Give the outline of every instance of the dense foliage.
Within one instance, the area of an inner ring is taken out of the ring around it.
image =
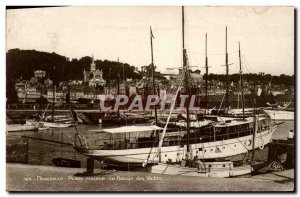
[[[88,56],[83,57],[79,59],[70,59],[64,56],[59,55],[55,53],[50,53],[33,50],[26,50],[12,49],[7,52],[6,57],[7,62],[6,67],[7,68],[6,73],[7,79],[17,79],[21,77],[25,79],[29,80],[33,75],[34,70],[45,70],[51,80],[55,77],[56,81],[80,80],[83,80],[83,70],[89,70],[92,58]],[[137,68],[126,63],[123,63],[105,60],[95,60],[96,68],[103,70],[103,78],[107,80],[108,78],[113,79],[117,79],[119,73],[122,80],[123,67],[124,65],[125,75],[127,78],[138,79],[142,76],[136,72]]]

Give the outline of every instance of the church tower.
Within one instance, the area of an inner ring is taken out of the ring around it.
[[[92,54],[92,60],[91,67],[90,71],[93,72],[96,70],[96,66],[94,62],[94,58]]]

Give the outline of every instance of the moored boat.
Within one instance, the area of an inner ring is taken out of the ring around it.
[[[198,162],[195,166],[191,167],[186,167],[179,164],[163,164],[161,163],[157,165],[153,165],[148,167],[149,171],[152,173],[160,174],[177,175],[185,176],[206,177],[216,177],[223,178],[234,177],[249,174],[254,170],[251,166],[252,165],[247,165],[235,166],[233,162],[229,161],[225,161],[221,162]]]
[[[46,122],[40,122],[45,126],[43,127],[56,128],[65,128],[73,126],[73,124],[71,123],[62,123],[52,122],[48,122],[44,121]]]
[[[72,123],[68,123],[52,122],[42,121],[30,120],[26,120],[26,125],[31,126],[37,126],[38,130],[46,130],[50,128],[65,128],[73,126],[73,124]]]
[[[187,158],[187,147],[186,142],[187,138],[186,131],[167,132],[164,138],[162,146],[159,154],[157,154],[158,146],[158,140],[154,133],[160,132],[159,136],[161,140],[163,128],[155,126],[128,126],[98,131],[109,136],[105,139],[101,139],[97,145],[89,145],[89,140],[84,141],[82,136],[77,135],[77,143],[74,143],[74,147],[77,152],[86,156],[95,158],[97,160],[119,165],[126,165],[141,166],[147,160],[147,164],[154,164],[160,163],[175,162],[180,162]],[[263,149],[271,140],[272,135],[277,128],[277,125],[271,123],[268,117],[260,117],[257,123],[257,127],[255,130],[255,124],[252,116],[244,120],[236,120],[228,122],[217,122],[209,128],[197,130],[191,130],[189,141],[190,141],[190,155],[192,158],[196,157],[203,160],[223,158],[246,153],[257,148]],[[77,144],[80,139],[82,144]],[[253,143],[253,135],[255,136]]]
[[[294,112],[295,111],[280,110],[264,109],[265,112],[270,116],[272,120],[294,120],[295,117]]]
[[[23,124],[25,125],[17,124],[7,124],[6,127],[6,131],[9,132],[27,131],[38,131],[38,126],[34,125],[29,125]]]
[[[81,161],[77,160],[64,158],[58,157],[57,158],[53,158],[52,161],[53,164],[60,167],[76,168],[80,168],[81,166]]]

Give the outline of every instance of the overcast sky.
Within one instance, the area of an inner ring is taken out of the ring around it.
[[[94,55],[95,59],[118,61],[118,57],[122,61],[138,67],[151,64],[149,27],[152,26],[154,37],[154,62],[158,69],[164,72],[166,68],[182,66],[182,60],[181,7],[61,7],[59,8],[44,8],[7,10],[7,50],[14,48],[27,49],[32,49],[49,52],[55,52],[70,58],[77,58]],[[186,45],[190,66],[197,66],[203,73],[205,60],[205,33],[208,33],[208,60],[210,68],[209,72],[221,74],[225,74],[225,67],[220,66],[225,64],[225,27],[228,26],[228,41],[229,63],[235,63],[230,68],[230,73],[238,73],[238,41],[241,42],[242,59],[244,72],[263,72],[275,75],[284,74],[294,74],[294,9],[290,7],[185,7],[186,27]]]

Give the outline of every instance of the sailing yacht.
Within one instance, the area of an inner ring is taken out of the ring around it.
[[[222,159],[236,155],[248,153],[250,151],[258,148],[263,149],[270,141],[273,134],[277,128],[277,125],[271,122],[268,116],[259,116],[237,118],[210,116],[212,122],[204,127],[191,127],[189,110],[187,105],[186,114],[186,122],[184,129],[167,129],[169,124],[170,116],[174,108],[175,102],[173,102],[171,107],[170,114],[165,125],[156,125],[128,126],[116,128],[109,128],[94,132],[103,136],[101,140],[93,139],[87,139],[76,132],[73,142],[73,146],[76,151],[81,154],[103,162],[109,165],[145,167],[146,166],[159,166],[155,164],[171,164],[180,163],[193,160],[210,162],[215,160]],[[183,31],[183,61],[185,88],[189,95],[187,57],[186,50],[184,44],[184,30]],[[183,30],[184,28],[184,12],[182,9],[183,23]],[[175,96],[177,97],[180,88],[179,86]],[[223,162],[220,166],[227,165]]]
[[[89,141],[79,135],[76,136],[80,143],[74,141],[74,147],[76,151],[82,154],[104,162],[109,164],[141,166],[144,161],[148,159],[148,164],[154,164],[159,162],[159,156],[162,163],[173,162],[180,162],[187,158],[187,131],[166,132],[164,137],[162,146],[159,154],[157,154],[159,141],[155,134],[157,131],[161,140],[163,128],[157,126],[151,125],[149,126],[129,126],[118,128],[105,129],[102,131],[95,131],[99,133],[105,134],[108,136],[95,144],[91,143],[96,140]],[[243,120],[239,119],[227,120],[223,122],[215,122],[210,128],[206,128],[202,130],[191,130],[189,139],[190,143],[190,155],[193,159],[196,157],[203,160],[208,159],[210,160],[229,157],[235,155],[243,154],[258,148],[263,149],[270,141],[273,134],[277,128],[277,125],[273,125],[268,117],[259,117],[255,123],[252,116]]]
[[[65,128],[70,127],[74,124],[70,121],[72,121],[72,119],[70,116],[60,115],[53,115],[55,114],[56,96],[56,86],[54,85],[53,89],[52,108],[52,113],[50,116],[46,116],[46,114],[47,110],[50,105],[51,104],[48,104],[43,114],[40,114],[38,122],[36,119],[28,120],[26,120],[26,125],[39,125],[39,130],[46,130],[50,128]]]

